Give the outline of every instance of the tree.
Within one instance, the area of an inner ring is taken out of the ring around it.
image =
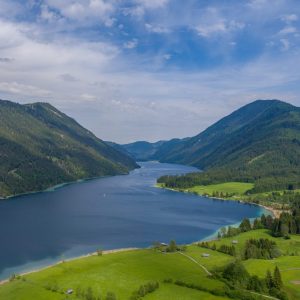
[[[223,277],[231,282],[236,285],[246,286],[248,281],[250,277],[249,273],[248,273],[243,264],[239,261],[235,261],[226,266],[223,272]]]
[[[115,294],[112,292],[107,292],[105,300],[116,300],[117,299]]]
[[[267,270],[266,277],[265,282],[266,280],[266,285],[269,290],[274,286],[273,281],[272,275],[270,271],[271,270]]]
[[[280,225],[280,235],[283,236],[288,236],[289,232],[289,228],[288,224],[284,223],[283,223],[281,224]]]
[[[260,278],[256,275],[253,276],[252,275],[248,283],[247,288],[247,289],[256,291],[261,293],[265,291],[265,286],[263,280],[259,279]]]
[[[264,228],[265,226],[266,228],[266,217],[263,213],[262,215],[261,218],[261,222]]]
[[[253,229],[260,229],[264,227],[264,226],[261,221],[260,219],[256,218],[254,221],[253,225]]]
[[[94,300],[95,298],[93,294],[93,292],[91,288],[92,287],[88,287],[85,294],[85,299],[88,300]]]
[[[244,218],[239,227],[241,231],[242,232],[246,232],[251,230],[251,224],[249,219],[248,218]]]
[[[266,218],[266,228],[270,230],[272,229],[273,225],[273,219],[271,215],[268,215]]]
[[[221,227],[220,232],[220,233],[223,238],[226,234],[226,227]]]
[[[177,251],[177,245],[175,240],[171,240],[167,249],[168,252],[173,252]]]
[[[280,271],[278,267],[276,266],[274,270],[273,279],[273,283],[274,287],[278,289],[279,290],[281,289],[283,285]]]

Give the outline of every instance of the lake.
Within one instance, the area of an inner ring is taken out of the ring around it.
[[[60,260],[85,254],[92,252],[99,248],[104,249],[111,249],[129,247],[147,247],[155,241],[167,242],[173,238],[179,243],[189,243],[211,236],[221,227],[239,222],[242,218],[259,216],[264,210],[257,206],[230,201],[221,201],[173,191],[155,188],[156,179],[162,175],[171,174],[181,174],[197,170],[193,167],[171,164],[163,164],[156,162],[143,162],[140,169],[136,169],[128,175],[109,177],[71,184],[55,190],[20,196],[6,200],[0,201],[0,279],[4,279],[15,273],[20,273],[51,264]]]

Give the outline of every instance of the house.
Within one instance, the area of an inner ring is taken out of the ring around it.
[[[210,257],[210,254],[206,253],[202,253],[202,257]]]
[[[233,240],[232,243],[233,244],[238,244],[238,241],[237,240]]]
[[[161,246],[168,246],[168,244],[164,243],[160,243]]]

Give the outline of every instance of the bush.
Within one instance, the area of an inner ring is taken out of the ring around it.
[[[259,259],[270,259],[275,258],[280,256],[280,251],[277,247],[275,242],[268,239],[264,239],[263,238],[259,239],[250,239],[246,241],[244,252],[244,259],[248,259],[252,258]]]
[[[223,278],[224,278],[230,282],[231,284],[240,286],[245,287],[247,286],[250,276],[249,274],[242,263],[238,261],[236,261],[227,265],[224,270],[222,276],[223,274]]]
[[[149,283],[140,286],[138,290],[133,292],[132,297],[131,295],[130,300],[137,300],[142,298],[148,294],[153,292],[159,288],[159,284],[157,281],[153,281],[151,282],[147,282]]]
[[[116,295],[112,292],[107,292],[105,299],[106,300],[116,300],[117,299]]]

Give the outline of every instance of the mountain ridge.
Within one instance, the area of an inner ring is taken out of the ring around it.
[[[276,189],[291,186],[300,187],[300,146],[300,108],[279,100],[257,100],[242,107],[210,126],[205,130],[197,135],[182,141],[157,158],[161,162],[176,163],[192,165],[202,169],[210,174],[210,181],[221,182],[232,180],[250,182],[256,182],[255,191],[271,190],[271,185]],[[207,175],[201,174],[202,179]]]
[[[37,102],[29,104],[20,104],[6,100],[0,100],[0,115],[1,119],[0,130],[0,196],[4,197],[39,190],[43,190],[51,186],[80,179],[109,175],[126,174],[137,165],[132,158],[112,148],[74,120],[48,103]]]

